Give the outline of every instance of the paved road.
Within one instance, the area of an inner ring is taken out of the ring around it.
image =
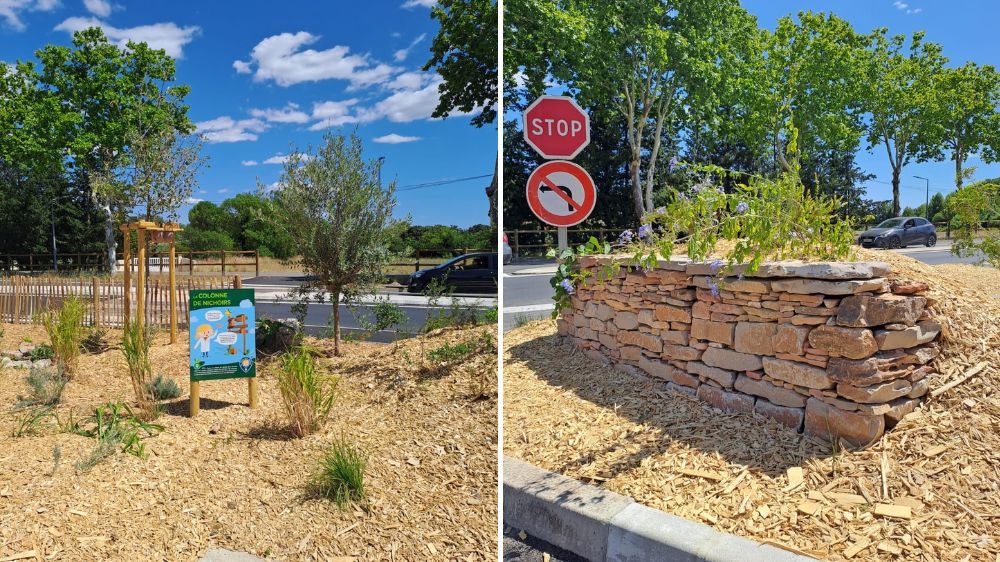
[[[503,330],[509,330],[526,321],[549,317],[553,309],[551,298],[552,292],[550,279],[554,273],[553,261],[537,260],[526,261],[504,266],[503,284],[504,290],[503,317]],[[951,240],[942,240],[935,247],[913,246],[898,250],[887,250],[907,255],[928,264],[963,263],[970,264],[978,262],[978,258],[959,258],[951,254]]]
[[[523,540],[517,537],[518,531],[505,526],[503,542],[503,561],[508,562],[541,562],[545,559],[544,554],[549,554],[549,562],[587,562],[586,559],[552,545],[534,537],[528,536]]]

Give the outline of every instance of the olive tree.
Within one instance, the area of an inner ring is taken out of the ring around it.
[[[319,289],[320,300],[327,293],[333,309],[331,316],[335,354],[340,355],[340,304],[372,291],[376,283],[383,280],[383,266],[389,261],[392,233],[397,221],[391,217],[395,206],[395,180],[384,187],[380,183],[379,160],[364,160],[362,142],[355,132],[349,137],[326,133],[323,144],[314,152],[293,151],[287,161],[277,187],[269,198],[272,223],[292,240],[304,271],[313,278],[303,289],[308,290]]]

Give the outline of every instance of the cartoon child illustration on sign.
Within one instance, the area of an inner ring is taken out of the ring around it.
[[[208,357],[210,349],[211,339],[215,334],[215,331],[210,324],[202,324],[197,327],[196,332],[197,345],[201,351],[202,357]]]

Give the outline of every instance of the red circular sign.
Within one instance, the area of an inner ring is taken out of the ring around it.
[[[542,96],[533,102],[523,113],[523,129],[526,142],[530,145],[543,157],[549,159],[571,159],[578,155],[590,142],[589,115],[577,105],[573,99],[563,96]]]
[[[596,201],[596,192],[593,180],[583,168],[571,162],[565,161],[553,161],[541,165],[529,177],[526,190],[527,200],[530,208],[539,219],[548,224],[559,227],[569,227],[580,223],[586,219],[594,209]]]

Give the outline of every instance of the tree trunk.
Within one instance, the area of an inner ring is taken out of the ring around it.
[[[641,221],[644,214],[643,194],[641,182],[639,175],[639,171],[641,160],[639,156],[634,156],[630,164],[630,173],[632,181],[633,191],[634,208],[636,215],[636,222]]]
[[[341,335],[340,330],[340,312],[339,308],[340,302],[340,287],[331,289],[330,299],[333,308],[332,313],[332,318],[334,338],[334,355],[339,356],[341,355],[340,348]]]
[[[893,216],[900,216],[901,209],[900,208],[900,178],[901,168],[897,166],[893,168],[892,182],[893,200]]]
[[[498,165],[500,156],[498,151],[495,161],[494,172],[490,185],[486,189],[486,193],[489,203],[489,217],[491,226],[496,228],[497,222],[497,218],[498,202],[497,198],[498,190]]]
[[[963,180],[962,167],[963,159],[960,150],[956,149],[954,156],[955,164],[955,173],[956,189],[961,189],[963,184]]]
[[[108,203],[102,201],[99,205],[105,216],[104,224],[106,248],[108,264],[108,270],[109,274],[114,274],[117,269],[116,260],[115,227],[113,214]]]

